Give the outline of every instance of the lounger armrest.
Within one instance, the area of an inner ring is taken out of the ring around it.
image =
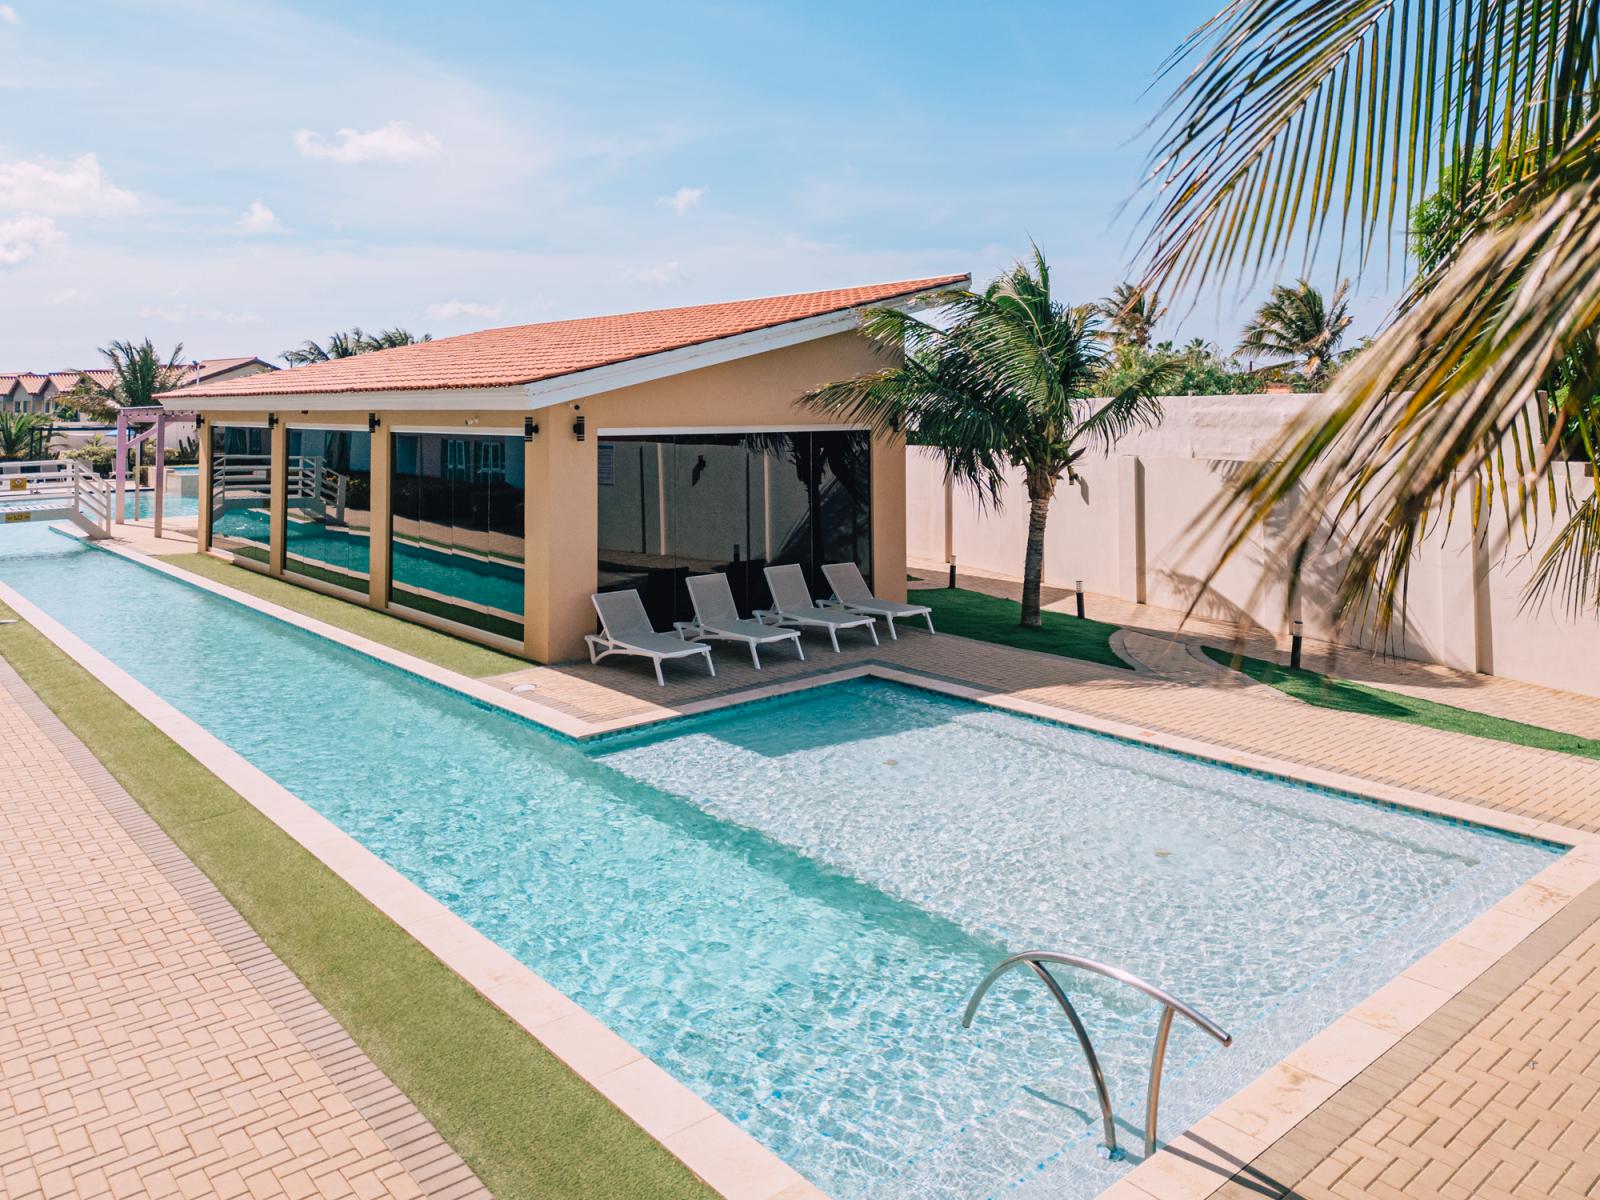
[[[758,609],[753,611],[752,615],[754,619],[763,624],[780,626],[784,623],[781,612],[775,609]]]
[[[703,631],[698,622],[692,621],[674,621],[673,630],[681,640],[692,640]]]
[[[818,600],[815,602],[817,608],[847,608],[846,604],[841,600],[835,597]]]

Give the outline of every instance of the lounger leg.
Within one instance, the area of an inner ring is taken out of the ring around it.
[[[801,637],[797,636],[794,639],[794,644],[800,661],[805,661],[803,646]]]
[[[662,671],[662,662],[660,658],[652,658],[652,662],[655,670],[655,674],[658,682],[658,686],[664,686],[664,679]]]
[[[929,633],[934,635],[935,631],[931,617],[931,612],[924,614]]]
[[[833,648],[837,654],[840,650],[837,640],[836,630],[834,626],[830,625],[827,627]]]
[[[869,623],[868,627],[873,639],[875,645],[881,645],[876,629],[876,621],[874,620]],[[892,628],[892,620],[891,622],[891,630]]]
[[[711,678],[715,678],[715,670],[712,656],[708,648],[704,656]]]
[[[889,631],[891,635],[891,640],[898,640],[895,624],[895,617],[891,614],[886,616]]]
[[[752,639],[748,644],[754,668],[759,671],[761,669],[756,644]]]

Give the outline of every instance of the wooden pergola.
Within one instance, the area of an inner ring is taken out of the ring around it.
[[[165,437],[168,421],[196,421],[196,413],[153,405],[120,408],[117,414],[113,510],[115,523],[126,523],[125,493],[128,451],[153,438],[155,450],[153,521],[154,533],[159,539],[163,528],[165,481]],[[145,425],[149,427],[130,436],[130,429]],[[135,496],[139,482],[135,479]]]

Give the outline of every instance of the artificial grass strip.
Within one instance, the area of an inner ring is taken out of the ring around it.
[[[936,629],[943,632],[1004,645],[1085,660],[1121,669],[1132,669],[1111,649],[1109,638],[1120,626],[1050,611],[1041,613],[1041,628],[1024,628],[1019,624],[1020,603],[967,589],[934,588],[917,590],[909,597],[913,602],[931,606]]]
[[[1304,670],[1291,670],[1263,660],[1242,656],[1208,646],[1203,649],[1210,658],[1294,698],[1316,706],[1384,718],[1440,730],[1600,760],[1600,740],[1510,720]]]
[[[292,584],[230,563],[210,555],[194,553],[161,557],[160,561],[319,620],[438,665],[472,677],[496,675],[530,668],[530,662],[352,602]]]
[[[376,1063],[406,1093],[500,1200],[606,1200],[617,1197],[701,1199],[712,1194],[688,1170],[519,1027],[263,815],[32,628],[23,622],[0,627],[0,653],[218,888]]]

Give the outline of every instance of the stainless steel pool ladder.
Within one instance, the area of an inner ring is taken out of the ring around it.
[[[962,1027],[970,1027],[982,999],[993,984],[1011,968],[1024,963],[1036,973],[1066,1015],[1085,1054],[1098,1097],[1104,1129],[1106,1152],[1111,1159],[1120,1159],[1124,1153],[1117,1147],[1112,1108],[1105,1079],[1085,1026],[1062,987],[1044,964],[1058,964],[1092,972],[1132,987],[1159,1001],[1163,1006],[1152,1059],[1146,1107],[1144,1150],[1146,1159],[1155,1153],[1160,1086],[1166,1048],[1175,1012],[1181,1014],[1226,1047],[1232,1045],[1231,1035],[1183,1002],[1163,990],[1123,970],[1087,958],[1048,951],[1028,951],[1004,958],[980,983],[968,1003],[962,1019]]]

